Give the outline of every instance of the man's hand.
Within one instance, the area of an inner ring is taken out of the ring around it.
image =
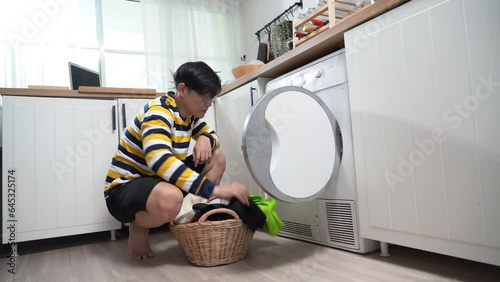
[[[212,148],[211,143],[209,138],[203,135],[201,135],[197,140],[193,150],[193,157],[194,165],[196,168],[199,164],[203,164],[207,162],[211,159],[212,155],[211,146]]]
[[[221,185],[215,186],[215,187],[211,195],[211,197],[219,198],[227,200],[231,200],[233,197],[237,198],[240,202],[248,206],[250,205],[249,202],[249,193],[247,189],[244,185],[237,182],[234,182],[229,184],[220,186]]]

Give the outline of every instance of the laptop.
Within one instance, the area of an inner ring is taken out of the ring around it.
[[[101,85],[99,72],[94,71],[76,64],[71,62],[68,63],[69,68],[70,80],[70,85],[72,90],[78,90],[80,86],[93,86],[100,87]]]

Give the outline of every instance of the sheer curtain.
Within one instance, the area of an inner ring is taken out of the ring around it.
[[[172,73],[183,63],[189,61],[204,61],[213,69],[220,72],[222,83],[233,79],[231,69],[239,64],[239,57],[238,53],[240,40],[239,35],[238,10],[239,0],[214,0],[210,1],[198,0],[141,0],[142,4],[148,87],[163,91],[175,88],[173,82]]]

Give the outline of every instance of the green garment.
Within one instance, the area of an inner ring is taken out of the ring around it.
[[[264,226],[264,231],[272,236],[276,236],[281,229],[284,225],[283,223],[275,212],[275,200],[272,198],[264,199],[259,195],[250,195],[250,199],[255,203],[266,216],[266,220]]]

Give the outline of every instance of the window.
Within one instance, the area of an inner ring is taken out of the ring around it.
[[[146,71],[146,65],[144,55],[125,54],[113,53],[105,53],[106,86],[113,87],[147,88],[147,84]]]
[[[2,25],[0,41],[8,42],[14,40],[19,43],[31,44],[74,45],[97,48],[98,44],[96,34],[96,10],[94,0],[57,1],[55,0],[40,1],[36,0],[26,0],[24,1],[13,1],[9,2],[8,7],[2,7]]]
[[[221,14],[196,11],[193,11],[194,16],[193,17],[194,25],[201,28],[196,28],[194,38],[205,38],[203,44],[196,44],[200,60],[204,61],[212,67],[215,71],[220,71],[219,76],[221,77],[222,83],[233,79],[231,71],[233,62],[228,58],[228,54],[231,54],[230,44],[224,44],[232,41],[232,39],[227,32],[219,32],[228,30],[224,27],[230,25],[229,18]],[[212,35],[207,38],[206,34]]]
[[[145,88],[147,84],[146,77],[146,64],[144,52],[144,43],[141,5],[141,3],[122,0],[106,0],[102,1],[103,27],[104,67],[103,83],[107,87],[116,87]]]
[[[76,0],[68,1],[44,0],[9,1],[8,8],[2,7],[0,14],[2,21],[0,28],[0,87],[26,87],[30,85],[40,85],[69,86],[68,60],[91,69],[100,72],[103,86],[127,87],[144,87],[145,67],[144,44],[142,33],[142,15],[140,3],[121,0]]]
[[[149,74],[149,85],[160,85],[160,90],[165,91],[169,88],[166,82],[159,82],[158,78],[163,77],[172,70],[174,70],[187,61],[204,61],[216,71],[220,71],[219,75],[223,83],[233,79],[231,69],[240,63],[238,53],[239,42],[236,31],[239,30],[238,17],[238,1],[226,0],[214,0],[210,1],[196,0],[171,0],[167,1],[147,0],[142,0],[144,35]]]
[[[142,17],[141,7],[140,3],[121,0],[102,0],[103,25],[104,49],[139,51],[144,51],[144,43]]]

